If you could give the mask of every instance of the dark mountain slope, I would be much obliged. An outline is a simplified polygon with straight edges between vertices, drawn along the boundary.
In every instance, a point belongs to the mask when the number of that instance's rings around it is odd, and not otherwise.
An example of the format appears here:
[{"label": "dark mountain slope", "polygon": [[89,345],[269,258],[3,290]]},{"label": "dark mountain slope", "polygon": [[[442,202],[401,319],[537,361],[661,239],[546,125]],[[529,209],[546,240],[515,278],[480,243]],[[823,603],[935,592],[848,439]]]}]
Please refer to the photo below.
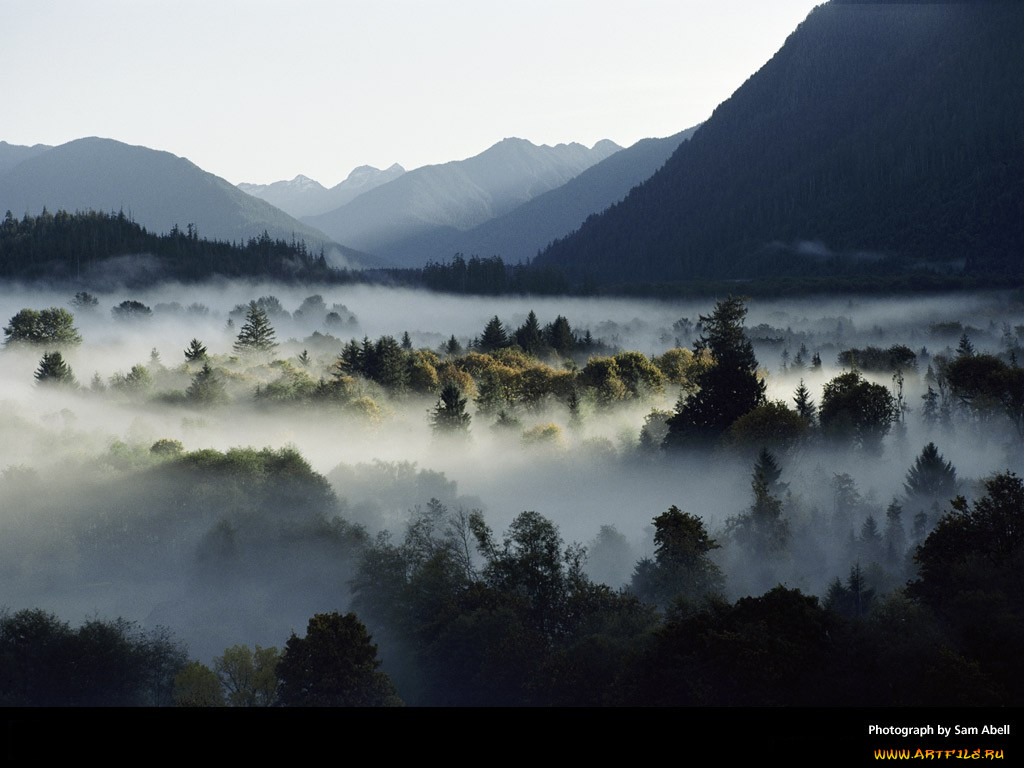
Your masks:
[{"label": "dark mountain slope", "polygon": [[573,279],[609,284],[803,275],[885,273],[931,266],[970,273],[1021,272],[1024,249],[1024,80],[1024,8],[1015,3],[937,4],[830,4],[815,8],[776,55],[712,115],[691,140],[682,144],[663,169],[605,214],[591,218],[576,234],[552,245],[535,263],[563,268]]}]

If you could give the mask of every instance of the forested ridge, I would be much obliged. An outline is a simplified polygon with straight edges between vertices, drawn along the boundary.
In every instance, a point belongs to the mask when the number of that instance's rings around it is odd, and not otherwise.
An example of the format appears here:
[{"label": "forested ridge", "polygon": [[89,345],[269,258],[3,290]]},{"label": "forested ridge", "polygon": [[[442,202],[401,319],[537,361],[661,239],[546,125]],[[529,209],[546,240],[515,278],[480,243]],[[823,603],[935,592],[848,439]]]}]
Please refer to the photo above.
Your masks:
[{"label": "forested ridge", "polygon": [[[206,240],[191,223],[183,230],[176,226],[165,236],[151,233],[121,212],[115,214],[92,211],[71,213],[62,210],[52,213],[45,210],[38,216],[26,215],[19,220],[8,212],[0,225],[0,278],[49,281],[70,280],[103,286],[119,284],[140,285],[173,279],[192,282],[216,276],[231,277],[251,276],[284,279],[315,279],[327,282],[344,279],[345,274],[328,266],[323,251],[313,254],[302,241],[273,240],[266,232],[243,243]],[[119,256],[132,257],[115,263],[109,261]]]},{"label": "forested ridge", "polygon": [[590,218],[578,232],[552,245],[535,260],[538,265],[562,268],[574,281],[600,284],[823,275],[882,275],[919,270],[1019,276],[1024,245],[1024,148],[1018,127],[1024,123],[1024,99],[1018,86],[1024,73],[1018,45],[1024,30],[1024,9],[1013,3],[947,4],[831,4],[816,8],[792,34],[782,49],[723,104],[653,177],[604,214]]}]

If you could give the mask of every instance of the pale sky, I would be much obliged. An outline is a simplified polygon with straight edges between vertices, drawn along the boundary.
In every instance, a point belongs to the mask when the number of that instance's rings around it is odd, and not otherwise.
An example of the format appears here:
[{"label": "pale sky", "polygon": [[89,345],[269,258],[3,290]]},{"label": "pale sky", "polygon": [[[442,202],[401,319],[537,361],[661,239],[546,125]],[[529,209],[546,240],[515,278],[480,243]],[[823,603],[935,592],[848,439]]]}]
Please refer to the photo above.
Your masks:
[{"label": "pale sky", "polygon": [[544,145],[575,141],[589,145],[606,137],[625,147],[643,137],[671,135],[704,119],[771,56],[819,0],[445,0],[204,0],[0,0],[0,75],[5,85],[0,103],[0,139],[15,144],[58,144],[92,134],[169,151],[233,182],[266,183],[303,174],[332,186],[358,165],[418,167],[473,156],[505,137],[516,136]]}]

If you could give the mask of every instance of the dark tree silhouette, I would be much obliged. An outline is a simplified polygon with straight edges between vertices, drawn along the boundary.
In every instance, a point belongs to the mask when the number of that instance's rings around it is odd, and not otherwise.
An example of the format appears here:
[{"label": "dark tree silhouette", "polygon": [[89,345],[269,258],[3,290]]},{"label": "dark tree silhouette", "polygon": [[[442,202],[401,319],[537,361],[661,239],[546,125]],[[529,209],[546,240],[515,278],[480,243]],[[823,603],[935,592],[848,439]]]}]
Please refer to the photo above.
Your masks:
[{"label": "dark tree silhouette", "polygon": [[678,402],[675,415],[668,420],[669,431],[664,444],[670,448],[712,442],[721,436],[737,419],[765,401],[765,384],[756,374],[757,362],[751,343],[744,333],[743,325],[747,310],[743,300],[737,297],[729,297],[717,303],[712,315],[699,317],[704,329],[694,348],[696,356],[707,350],[714,362],[696,375],[696,390]]}]

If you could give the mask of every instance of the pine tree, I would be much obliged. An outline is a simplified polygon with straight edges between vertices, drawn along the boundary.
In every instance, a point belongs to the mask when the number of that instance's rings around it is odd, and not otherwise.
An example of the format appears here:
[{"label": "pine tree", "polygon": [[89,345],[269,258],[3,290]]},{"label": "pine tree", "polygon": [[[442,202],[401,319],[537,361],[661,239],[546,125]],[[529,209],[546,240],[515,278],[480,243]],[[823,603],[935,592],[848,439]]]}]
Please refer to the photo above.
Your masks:
[{"label": "pine tree", "polygon": [[332,370],[332,374],[336,379],[343,375],[363,374],[364,370],[363,349],[359,343],[354,339],[350,339],[343,348]]},{"label": "pine tree", "polygon": [[765,402],[765,384],[756,374],[757,362],[751,343],[744,333],[743,322],[747,311],[742,298],[730,297],[719,302],[710,316],[701,316],[703,332],[694,349],[695,356],[709,351],[714,363],[696,375],[696,390],[680,400],[671,419],[665,445],[670,448],[712,442],[720,437],[736,419]]},{"label": "pine tree", "polygon": [[560,355],[565,356],[569,355],[576,347],[576,340],[568,321],[564,316],[559,315],[554,322],[546,326],[544,333],[545,340],[550,347]]},{"label": "pine tree", "polygon": [[404,331],[402,336],[401,343],[401,348],[406,351],[414,349],[408,331]]},{"label": "pine tree", "polygon": [[974,357],[975,353],[975,349],[966,332],[961,335],[956,352],[956,358]]},{"label": "pine tree", "polygon": [[923,497],[931,501],[947,501],[957,495],[957,480],[956,471],[952,464],[941,455],[934,443],[929,442],[908,471],[904,485],[907,497]]},{"label": "pine tree", "polygon": [[298,362],[304,367],[309,367],[311,360],[307,350],[304,349],[298,357]]},{"label": "pine tree", "polygon": [[70,386],[75,386],[77,383],[70,367],[59,351],[44,353],[34,376],[37,382],[42,385],[48,385],[52,384]]},{"label": "pine tree", "polygon": [[462,346],[453,334],[446,343],[443,348],[444,353],[450,356],[456,356],[462,353]]},{"label": "pine tree", "polygon": [[540,351],[543,343],[542,332],[541,327],[535,313],[532,309],[528,315],[526,321],[515,332],[516,343],[528,354],[535,355]]},{"label": "pine tree", "polygon": [[194,338],[190,342],[189,346],[184,352],[185,360],[189,362],[197,362],[207,359],[207,349],[198,339]]},{"label": "pine tree", "polygon": [[901,562],[906,549],[906,535],[902,520],[903,508],[895,497],[886,510],[887,521],[883,539],[886,547],[888,559],[891,564],[897,564]]},{"label": "pine tree", "polygon": [[275,332],[269,320],[266,310],[255,301],[251,301],[248,308],[245,322],[240,330],[233,349],[239,353],[267,353],[273,350],[277,345],[275,341]]},{"label": "pine tree", "polygon": [[467,398],[463,397],[460,388],[453,383],[449,382],[442,388],[439,399],[431,417],[431,425],[436,434],[467,434],[471,418],[466,411]]},{"label": "pine tree", "polygon": [[814,425],[817,409],[808,389],[805,385],[803,379],[800,379],[799,387],[796,389],[794,400],[797,412],[808,424]]},{"label": "pine tree", "polygon": [[480,351],[486,353],[510,346],[506,330],[497,316],[494,316],[487,324],[479,341],[479,347]]},{"label": "pine tree", "polygon": [[940,417],[939,408],[939,394],[929,385],[926,393],[921,397],[924,401],[924,405],[922,409],[922,417],[926,424],[933,425],[937,423]]},{"label": "pine tree", "polygon": [[787,521],[782,518],[782,502],[773,490],[781,473],[772,455],[766,451],[762,451],[754,468],[751,485],[754,498],[749,511],[734,518],[731,522],[731,529],[738,543],[752,554],[760,557],[779,554],[785,550],[789,539],[789,526]]},{"label": "pine tree", "polygon": [[204,362],[203,366],[193,377],[192,381],[186,391],[186,398],[191,402],[202,405],[211,405],[222,401],[226,398],[224,385],[217,374],[210,366],[208,362]]}]

